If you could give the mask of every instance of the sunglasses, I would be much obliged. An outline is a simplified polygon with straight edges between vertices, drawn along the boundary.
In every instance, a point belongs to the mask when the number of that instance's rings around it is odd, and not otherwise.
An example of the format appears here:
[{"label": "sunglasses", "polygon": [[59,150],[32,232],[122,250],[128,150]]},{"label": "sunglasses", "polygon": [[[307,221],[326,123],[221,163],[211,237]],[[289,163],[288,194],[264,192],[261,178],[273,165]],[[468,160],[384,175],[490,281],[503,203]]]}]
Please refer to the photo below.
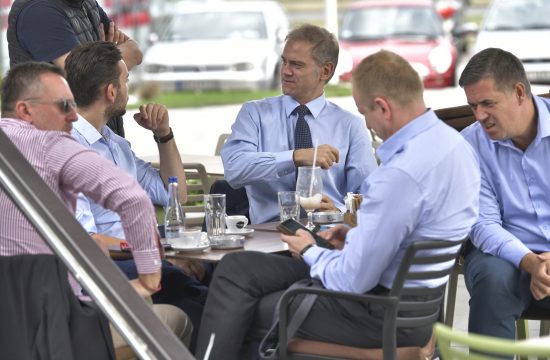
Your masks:
[{"label": "sunglasses", "polygon": [[77,106],[76,102],[74,100],[68,99],[53,100],[51,101],[40,100],[39,98],[29,98],[23,100],[31,103],[46,104],[53,104],[57,106],[61,112],[67,114],[71,112],[71,110],[76,110]]}]

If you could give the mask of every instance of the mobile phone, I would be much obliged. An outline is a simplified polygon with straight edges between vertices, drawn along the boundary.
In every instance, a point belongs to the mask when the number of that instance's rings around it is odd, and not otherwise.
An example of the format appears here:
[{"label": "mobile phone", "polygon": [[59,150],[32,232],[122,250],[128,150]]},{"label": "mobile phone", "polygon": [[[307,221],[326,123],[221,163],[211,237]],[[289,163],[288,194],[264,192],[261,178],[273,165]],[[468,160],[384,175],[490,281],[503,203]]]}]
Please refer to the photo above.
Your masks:
[{"label": "mobile phone", "polygon": [[324,239],[315,233],[306,228],[305,226],[298,222],[292,219],[288,219],[277,225],[277,230],[284,234],[289,235],[294,235],[298,229],[302,229],[307,231],[311,234],[315,241],[317,246],[318,246],[330,249],[334,249],[334,246]]}]

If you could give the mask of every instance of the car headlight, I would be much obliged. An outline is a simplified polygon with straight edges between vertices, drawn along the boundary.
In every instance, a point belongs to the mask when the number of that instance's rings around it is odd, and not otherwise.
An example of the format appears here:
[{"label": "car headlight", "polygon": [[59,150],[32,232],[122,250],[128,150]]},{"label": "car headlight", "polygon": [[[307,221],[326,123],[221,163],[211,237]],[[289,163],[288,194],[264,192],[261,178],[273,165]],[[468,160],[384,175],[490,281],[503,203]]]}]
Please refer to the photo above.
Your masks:
[{"label": "car headlight", "polygon": [[169,70],[168,66],[156,64],[146,64],[145,67],[145,72],[152,73],[158,73],[165,72],[169,71]]},{"label": "car headlight", "polygon": [[442,46],[438,46],[430,51],[428,58],[431,66],[436,72],[440,74],[444,73],[448,70],[452,63],[452,56],[450,51],[446,47]]},{"label": "car headlight", "polygon": [[246,62],[244,63],[237,63],[232,65],[231,70],[240,71],[246,71],[254,69],[254,65],[255,64]]}]

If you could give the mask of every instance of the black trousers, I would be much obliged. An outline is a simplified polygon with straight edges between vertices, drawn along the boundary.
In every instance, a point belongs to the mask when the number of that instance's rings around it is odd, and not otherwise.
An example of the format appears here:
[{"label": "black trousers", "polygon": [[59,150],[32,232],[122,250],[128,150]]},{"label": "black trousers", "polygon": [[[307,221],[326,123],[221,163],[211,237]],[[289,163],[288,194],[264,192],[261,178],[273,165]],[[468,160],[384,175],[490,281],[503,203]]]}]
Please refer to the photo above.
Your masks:
[{"label": "black trousers", "polygon": [[[225,360],[238,359],[245,340],[259,340],[271,326],[275,307],[280,296],[294,282],[309,277],[309,267],[302,261],[284,256],[252,252],[238,252],[225,255],[216,268],[210,288],[199,331],[196,356],[200,359],[204,357],[211,334],[215,332],[215,340],[210,355],[211,360]],[[354,301],[318,297],[310,313],[296,334],[298,337],[367,348],[381,348],[382,342],[383,309],[377,304],[364,304]],[[398,332],[397,340],[398,346],[423,346],[428,342],[432,331],[431,327],[416,329],[405,329]],[[381,292],[388,291],[377,287],[374,291]]]}]

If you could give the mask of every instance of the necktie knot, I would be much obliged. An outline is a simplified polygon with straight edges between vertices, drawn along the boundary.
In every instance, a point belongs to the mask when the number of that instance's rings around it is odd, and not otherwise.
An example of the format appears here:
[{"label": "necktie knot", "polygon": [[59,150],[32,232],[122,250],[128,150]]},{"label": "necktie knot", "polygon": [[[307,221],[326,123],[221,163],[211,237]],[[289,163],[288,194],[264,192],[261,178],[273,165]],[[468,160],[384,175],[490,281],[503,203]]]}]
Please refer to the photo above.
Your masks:
[{"label": "necktie knot", "polygon": [[305,118],[305,115],[311,114],[309,108],[305,105],[300,105],[296,107],[294,111],[298,116],[300,118]]}]

